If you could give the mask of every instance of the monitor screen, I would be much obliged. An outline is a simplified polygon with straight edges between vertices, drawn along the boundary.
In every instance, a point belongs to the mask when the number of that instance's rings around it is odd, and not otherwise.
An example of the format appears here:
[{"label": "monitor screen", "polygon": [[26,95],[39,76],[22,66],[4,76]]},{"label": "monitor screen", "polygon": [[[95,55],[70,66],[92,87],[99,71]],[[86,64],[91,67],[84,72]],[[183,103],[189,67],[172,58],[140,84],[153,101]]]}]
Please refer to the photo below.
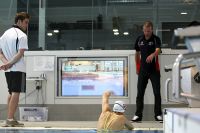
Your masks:
[{"label": "monitor screen", "polygon": [[116,96],[127,96],[127,92],[128,84],[127,80],[128,76],[128,72],[127,57],[108,57],[92,58],[86,57],[88,58],[78,57],[79,58],[69,57],[64,58],[59,56],[58,60],[59,66],[58,65],[59,71],[58,75],[59,83],[59,89],[57,92],[59,97],[60,96],[101,96],[104,91],[109,90],[113,91]]}]

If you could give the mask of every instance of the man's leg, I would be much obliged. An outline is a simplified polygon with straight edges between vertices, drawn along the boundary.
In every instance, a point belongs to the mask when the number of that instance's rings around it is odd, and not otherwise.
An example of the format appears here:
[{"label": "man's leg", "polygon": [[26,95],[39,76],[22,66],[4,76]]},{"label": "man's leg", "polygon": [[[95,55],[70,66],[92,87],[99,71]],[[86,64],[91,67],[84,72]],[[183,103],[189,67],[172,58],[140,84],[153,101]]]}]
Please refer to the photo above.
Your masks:
[{"label": "man's leg", "polygon": [[9,94],[7,98],[7,106],[9,107],[10,100],[11,98],[11,94]]},{"label": "man's leg", "polygon": [[12,95],[9,97],[8,95],[8,119],[13,119],[14,117],[14,115],[18,106],[19,98],[20,93],[16,92],[12,92]]},{"label": "man's leg", "polygon": [[22,88],[22,73],[20,72],[6,72],[5,74],[7,82],[9,94],[7,98],[7,103],[8,109],[7,114],[7,118],[6,122],[4,126],[22,126],[25,124],[21,123],[20,123],[14,119],[14,116],[18,106],[19,100],[19,98],[21,90],[20,88]]},{"label": "man's leg", "polygon": [[9,94],[7,98],[7,114],[9,114],[9,107],[11,98],[11,94]]},{"label": "man's leg", "polygon": [[136,109],[137,107],[135,115],[140,117],[141,118],[142,118],[143,112],[144,100],[144,96],[146,88],[148,81],[148,76],[143,72],[141,70],[138,76],[137,92],[136,103]]},{"label": "man's leg", "polygon": [[160,87],[160,72],[154,72],[156,73],[152,73],[150,77],[151,83],[152,83],[153,91],[155,99],[155,103],[154,108],[155,117],[158,116],[162,116],[161,104],[161,100]]}]

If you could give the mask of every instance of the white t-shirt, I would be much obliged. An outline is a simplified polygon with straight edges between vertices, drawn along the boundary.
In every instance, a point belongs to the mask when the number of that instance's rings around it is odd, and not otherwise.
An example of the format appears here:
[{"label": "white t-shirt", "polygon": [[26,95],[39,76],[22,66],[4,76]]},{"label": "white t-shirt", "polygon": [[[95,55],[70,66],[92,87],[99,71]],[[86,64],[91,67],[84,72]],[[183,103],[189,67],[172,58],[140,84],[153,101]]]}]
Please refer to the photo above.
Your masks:
[{"label": "white t-shirt", "polygon": [[[4,55],[8,61],[12,60],[17,53],[19,49],[25,49],[27,50],[28,48],[27,35],[22,31],[18,28],[15,28],[13,27],[9,29],[1,36],[0,41],[0,48],[2,51]],[[23,56],[19,61],[14,64],[13,65],[8,71],[15,71],[26,72],[26,68],[24,58]],[[16,47],[16,42],[18,36],[18,41],[17,50]]]}]

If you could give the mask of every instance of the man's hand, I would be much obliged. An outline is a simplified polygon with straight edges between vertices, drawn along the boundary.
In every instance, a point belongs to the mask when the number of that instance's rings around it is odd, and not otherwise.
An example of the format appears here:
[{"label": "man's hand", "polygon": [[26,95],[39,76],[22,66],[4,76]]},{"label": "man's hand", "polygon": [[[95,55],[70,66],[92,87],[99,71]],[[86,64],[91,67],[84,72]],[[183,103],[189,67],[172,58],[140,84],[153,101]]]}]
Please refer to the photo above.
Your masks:
[{"label": "man's hand", "polygon": [[146,60],[147,63],[151,63],[154,57],[155,59],[156,55],[157,57],[160,52],[161,51],[160,48],[156,48],[155,52],[149,55]]},{"label": "man's hand", "polygon": [[153,53],[149,55],[146,60],[147,63],[151,63],[154,57],[155,57],[155,53]]},{"label": "man's hand", "polygon": [[109,90],[105,92],[104,91],[104,95],[107,97],[111,97],[109,96],[114,95],[114,92]]},{"label": "man's hand", "polygon": [[4,70],[5,71],[12,67],[12,64],[8,63],[5,64],[0,66],[0,70]]},{"label": "man's hand", "polygon": [[111,111],[110,107],[109,106],[109,98],[113,93],[114,95],[113,91],[107,90],[109,91],[105,91],[103,94],[102,99],[102,112]]}]

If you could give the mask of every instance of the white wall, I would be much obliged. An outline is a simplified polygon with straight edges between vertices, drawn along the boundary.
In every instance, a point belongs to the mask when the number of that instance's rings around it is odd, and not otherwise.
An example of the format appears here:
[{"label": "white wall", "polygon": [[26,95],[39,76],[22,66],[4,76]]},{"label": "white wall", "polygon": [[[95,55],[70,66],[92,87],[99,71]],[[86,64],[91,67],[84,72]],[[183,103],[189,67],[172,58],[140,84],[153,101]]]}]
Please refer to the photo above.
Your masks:
[{"label": "white wall", "polygon": [[[28,51],[25,55],[27,63],[27,77],[38,77],[42,73],[46,74],[47,81],[43,80],[43,86],[42,91],[36,91],[35,86],[35,81],[27,81],[27,91],[26,95],[22,93],[20,103],[23,104],[59,104],[97,104],[101,103],[101,97],[95,98],[60,98],[56,97],[57,79],[57,67],[56,58],[57,56],[72,57],[82,57],[89,56],[87,57],[102,56],[125,56],[125,55],[129,57],[129,91],[129,97],[120,99],[124,100],[128,104],[135,104],[135,102],[137,91],[137,76],[135,71],[134,50],[99,50],[97,51],[91,50],[89,51]],[[171,77],[171,73],[164,72],[164,65],[168,65],[173,63],[178,53],[184,53],[184,50],[176,50],[176,51],[165,49],[162,54],[159,58],[161,67],[161,91],[163,103],[165,104],[164,99],[164,85],[167,78]],[[43,57],[44,56],[53,57],[55,60],[54,67],[54,71],[34,71],[33,63],[35,56],[39,56]],[[0,71],[1,90],[0,97],[1,97],[0,104],[6,104],[6,100],[7,92],[5,77],[3,71]],[[150,81],[146,90],[144,102],[146,104],[154,104],[154,100],[152,87]],[[115,101],[117,97],[111,97],[111,103]],[[43,100],[42,98],[43,95]]]},{"label": "white wall", "polygon": [[[42,89],[46,92],[46,96],[44,94],[44,97],[46,97],[45,104],[89,104],[97,104],[101,103],[101,97],[97,97],[93,98],[89,97],[72,97],[68,98],[64,97],[58,97],[56,96],[57,80],[57,68],[56,57],[109,57],[114,56],[118,57],[122,56],[122,57],[126,56],[133,62],[128,62],[132,65],[133,65],[134,57],[134,51],[129,50],[125,51],[121,50],[120,51],[102,50],[104,51],[98,50],[97,51],[93,50],[85,51],[50,51],[30,52],[26,53],[27,63],[27,77],[32,76],[30,77],[38,76],[42,73],[45,73],[47,78],[47,84],[45,88]],[[34,71],[33,62],[35,60],[33,60],[36,55],[45,56],[49,56],[54,57],[55,62],[54,67],[54,71],[50,71],[42,72]],[[131,78],[135,82],[129,81],[129,89],[130,94],[135,94],[134,93],[134,92],[131,88],[133,88],[134,84],[136,84],[133,74],[132,75],[134,69],[129,69],[130,75],[130,80]],[[31,90],[35,89],[34,85],[33,83],[31,87],[31,84],[29,80],[27,83],[28,88],[28,92],[27,93],[31,92]],[[125,98],[120,98],[122,99],[127,103],[132,103],[133,99],[131,100],[129,99],[133,97],[130,95],[129,96]],[[30,98],[26,98],[28,104],[34,104],[35,100],[34,100]],[[111,97],[111,101],[116,99],[116,97]],[[38,93],[34,94],[37,95],[37,94]],[[38,96],[33,96],[36,97]],[[41,100],[40,103],[42,102]]]}]

